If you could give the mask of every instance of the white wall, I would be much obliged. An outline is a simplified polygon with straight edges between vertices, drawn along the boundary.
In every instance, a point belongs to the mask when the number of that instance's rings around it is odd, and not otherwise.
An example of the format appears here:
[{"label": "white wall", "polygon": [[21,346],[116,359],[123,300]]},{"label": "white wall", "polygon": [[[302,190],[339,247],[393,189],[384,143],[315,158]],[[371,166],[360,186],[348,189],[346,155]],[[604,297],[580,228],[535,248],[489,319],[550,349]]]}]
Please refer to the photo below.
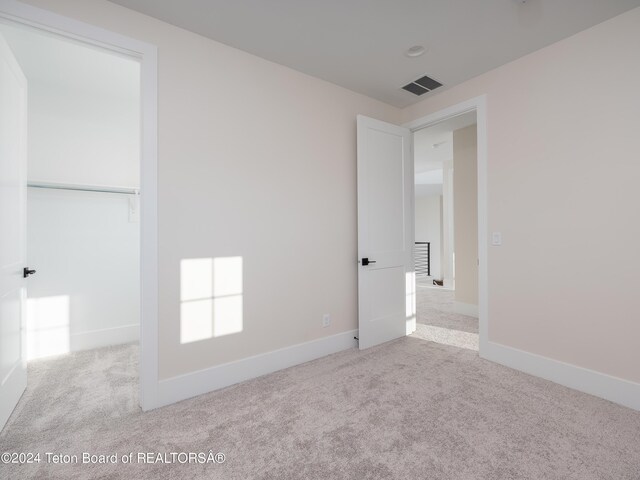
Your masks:
[{"label": "white wall", "polygon": [[128,222],[129,202],[125,195],[35,189],[28,191],[28,264],[38,271],[28,282],[27,324],[28,356],[33,358],[137,340],[139,333],[139,223]]},{"label": "white wall", "polygon": [[434,195],[417,195],[415,199],[415,240],[419,242],[423,241],[430,242],[431,254],[431,276],[437,279],[442,278],[441,262],[442,250],[441,240],[442,234],[442,196],[438,194]]},{"label": "white wall", "polygon": [[[33,4],[158,46],[159,114],[159,377],[165,379],[357,328],[356,157],[356,114],[362,114],[397,123],[401,120],[398,109],[105,1],[29,0]],[[216,274],[206,267],[228,257],[241,257],[241,299],[241,331],[223,336],[210,336],[215,288],[205,290],[201,305],[181,299],[181,271],[187,283],[200,277],[207,286]],[[202,339],[181,344],[181,328],[194,327]],[[322,328],[322,314],[331,313],[332,326]],[[238,308],[231,308],[228,321],[237,320]],[[191,264],[189,259],[205,259]]]},{"label": "white wall", "polygon": [[633,382],[640,382],[640,335],[638,283],[640,273],[640,192],[636,186],[640,177],[640,115],[640,61],[640,7],[429,98],[403,111],[404,121],[410,121],[480,95],[487,95],[488,231],[502,232],[503,245],[489,249],[489,341]]},{"label": "white wall", "polygon": [[29,136],[36,139],[29,144],[28,170],[30,180],[44,180],[61,183],[100,184],[115,186],[135,187],[139,185],[140,117],[140,65],[136,60],[95,47],[82,44],[13,24],[0,24],[0,31],[10,46],[28,80],[29,98]]},{"label": "white wall", "polygon": [[[132,341],[139,338],[139,223],[129,221],[129,196],[125,195],[28,188],[27,255],[29,266],[38,271],[28,281],[27,323],[28,358],[34,358]],[[115,68],[132,81],[127,91],[97,88],[90,80],[82,86],[70,68],[80,49],[95,57],[97,68],[104,53],[48,37],[42,47],[60,53],[59,63],[54,63],[49,75],[33,68],[32,62],[38,53],[24,46],[44,42],[41,35],[12,31],[7,36],[27,76],[29,85],[28,98],[28,180],[60,183],[139,187],[139,82],[130,78],[140,67],[128,60],[108,55],[106,68]]]},{"label": "white wall", "polygon": [[45,180],[50,182],[117,186],[137,188],[139,184],[139,155],[140,149],[139,94],[126,97],[113,95],[108,96],[103,92],[81,91],[71,85],[57,84],[39,80],[29,82],[29,138],[34,140],[29,144],[28,172],[30,180]]},{"label": "white wall", "polygon": [[454,309],[458,305],[459,313],[472,314],[477,311],[478,299],[478,213],[477,164],[477,143],[476,124],[453,131],[453,163],[454,167],[453,182],[454,186],[453,217],[455,236],[454,240],[455,262],[455,300]]}]

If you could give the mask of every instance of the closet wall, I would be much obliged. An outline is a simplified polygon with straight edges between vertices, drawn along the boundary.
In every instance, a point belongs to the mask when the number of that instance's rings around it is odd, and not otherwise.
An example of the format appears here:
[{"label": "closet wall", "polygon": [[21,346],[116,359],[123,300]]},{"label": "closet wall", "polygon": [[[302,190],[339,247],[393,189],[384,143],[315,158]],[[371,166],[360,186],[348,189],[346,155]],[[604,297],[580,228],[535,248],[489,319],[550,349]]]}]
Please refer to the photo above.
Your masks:
[{"label": "closet wall", "polygon": [[[28,358],[35,358],[133,341],[139,338],[139,225],[137,215],[137,197],[133,195],[62,190],[30,187],[28,191],[28,264],[38,272],[29,279],[27,308]],[[28,127],[29,141],[28,181],[32,183],[51,182],[80,186],[95,185],[139,188],[139,67],[137,63],[98,50],[25,31],[11,30],[3,33],[12,46],[28,80]],[[33,61],[35,52],[41,51],[39,65]]]}]

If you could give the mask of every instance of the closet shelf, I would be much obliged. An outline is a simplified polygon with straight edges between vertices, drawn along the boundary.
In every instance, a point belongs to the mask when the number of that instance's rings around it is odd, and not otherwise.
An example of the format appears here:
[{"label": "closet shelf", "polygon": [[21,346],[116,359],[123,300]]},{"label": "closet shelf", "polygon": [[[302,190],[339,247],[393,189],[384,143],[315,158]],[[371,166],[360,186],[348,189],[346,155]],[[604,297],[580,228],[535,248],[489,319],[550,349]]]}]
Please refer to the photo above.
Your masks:
[{"label": "closet shelf", "polygon": [[54,189],[63,190],[109,193],[133,195],[139,195],[139,189],[123,187],[117,187],[97,185],[66,184],[59,183],[45,182],[29,181],[26,185],[30,188]]}]

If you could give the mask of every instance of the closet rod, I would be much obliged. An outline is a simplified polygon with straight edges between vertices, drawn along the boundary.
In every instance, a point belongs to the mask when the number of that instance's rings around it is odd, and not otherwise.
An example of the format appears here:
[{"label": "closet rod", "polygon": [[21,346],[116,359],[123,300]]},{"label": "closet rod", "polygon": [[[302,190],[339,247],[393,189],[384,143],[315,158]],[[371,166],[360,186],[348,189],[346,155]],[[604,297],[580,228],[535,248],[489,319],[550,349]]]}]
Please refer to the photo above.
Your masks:
[{"label": "closet rod", "polygon": [[131,188],[102,186],[66,184],[46,182],[28,182],[27,186],[31,188],[56,189],[63,190],[83,191],[92,192],[110,193],[134,195],[139,195],[139,190]]}]

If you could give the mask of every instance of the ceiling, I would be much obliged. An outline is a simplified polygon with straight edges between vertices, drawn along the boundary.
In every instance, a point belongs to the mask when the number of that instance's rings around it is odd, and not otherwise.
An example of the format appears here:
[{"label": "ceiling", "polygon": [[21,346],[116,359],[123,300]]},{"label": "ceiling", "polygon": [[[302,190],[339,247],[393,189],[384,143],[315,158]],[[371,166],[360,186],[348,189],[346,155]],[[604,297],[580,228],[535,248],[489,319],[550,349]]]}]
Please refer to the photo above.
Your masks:
[{"label": "ceiling", "polygon": [[34,82],[59,86],[74,92],[80,91],[124,99],[135,99],[139,98],[140,65],[137,61],[99,48],[27,27],[0,23],[0,33],[6,40],[14,54],[30,84]]},{"label": "ceiling", "polygon": [[[437,92],[462,82],[640,5],[640,0],[469,0],[183,0],[110,0],[116,3],[259,56],[399,107],[407,106],[434,93],[428,93],[419,97],[400,89],[406,84],[426,74],[444,84]],[[419,58],[409,58],[404,53],[413,45],[423,45],[429,50]]]}]

